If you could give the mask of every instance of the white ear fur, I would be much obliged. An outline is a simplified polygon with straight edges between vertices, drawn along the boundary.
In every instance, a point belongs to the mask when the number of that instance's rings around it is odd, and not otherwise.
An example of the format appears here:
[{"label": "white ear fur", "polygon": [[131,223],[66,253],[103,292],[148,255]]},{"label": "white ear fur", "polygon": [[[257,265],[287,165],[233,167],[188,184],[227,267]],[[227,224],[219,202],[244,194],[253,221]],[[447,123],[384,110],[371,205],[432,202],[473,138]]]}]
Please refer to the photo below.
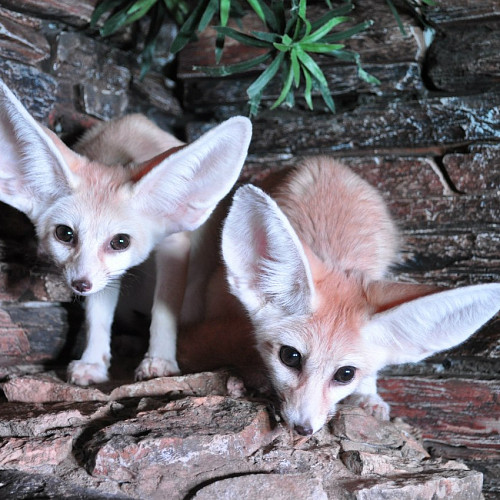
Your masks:
[{"label": "white ear fur", "polygon": [[300,241],[285,215],[274,201],[261,190],[248,184],[237,191],[232,205],[223,227],[222,240],[222,253],[227,269],[228,281],[232,292],[243,304],[252,315],[268,303],[279,310],[288,314],[304,314],[311,311],[314,294],[314,288],[310,268]]},{"label": "white ear fur", "polygon": [[463,342],[483,325],[487,321],[493,317],[500,307],[500,284],[486,284],[460,288],[425,296],[402,304],[374,316],[362,330],[362,334],[368,346],[372,345],[381,349],[380,368],[385,365],[419,361],[434,353],[451,348]]},{"label": "white ear fur", "polygon": [[31,219],[36,219],[40,211],[44,210],[54,199],[61,196],[62,192],[69,192],[71,187],[75,185],[77,181],[57,147],[43,129],[29,114],[4,83],[0,79],[0,200],[11,205],[27,214]]},{"label": "white ear fur", "polygon": [[246,157],[252,130],[250,120],[241,116],[231,118],[208,132],[192,143],[163,160],[134,185],[134,197],[140,209],[148,213],[159,215],[169,222],[168,229],[172,232],[194,230],[206,220],[217,204],[230,190],[238,179]]}]

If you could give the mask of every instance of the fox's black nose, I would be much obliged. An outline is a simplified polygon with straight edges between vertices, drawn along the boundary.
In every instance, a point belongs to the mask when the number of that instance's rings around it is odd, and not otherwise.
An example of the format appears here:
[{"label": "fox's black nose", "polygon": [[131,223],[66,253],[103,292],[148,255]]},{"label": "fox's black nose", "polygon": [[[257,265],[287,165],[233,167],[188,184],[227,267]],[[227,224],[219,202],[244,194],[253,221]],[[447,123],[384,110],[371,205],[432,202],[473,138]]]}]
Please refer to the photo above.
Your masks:
[{"label": "fox's black nose", "polygon": [[308,436],[313,434],[313,431],[311,427],[307,425],[295,425],[294,427],[294,431],[300,435],[304,436]]},{"label": "fox's black nose", "polygon": [[71,283],[72,288],[77,292],[80,293],[85,293],[90,291],[92,287],[92,286],[91,282],[85,279],[81,279],[77,280],[73,280]]}]

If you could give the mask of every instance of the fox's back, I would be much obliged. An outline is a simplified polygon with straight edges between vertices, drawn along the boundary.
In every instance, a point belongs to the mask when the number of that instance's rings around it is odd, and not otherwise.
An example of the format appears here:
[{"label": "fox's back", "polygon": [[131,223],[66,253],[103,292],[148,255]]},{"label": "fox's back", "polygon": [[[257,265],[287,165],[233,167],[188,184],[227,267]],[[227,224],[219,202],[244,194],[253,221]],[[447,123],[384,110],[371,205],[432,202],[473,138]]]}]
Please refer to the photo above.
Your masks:
[{"label": "fox's back", "polygon": [[291,223],[303,244],[306,244],[328,268],[346,271],[359,271],[370,279],[380,279],[395,258],[398,238],[396,228],[391,218],[385,203],[378,191],[344,165],[326,157],[307,158],[277,189],[273,196]]},{"label": "fox's back", "polygon": [[144,116],[139,114],[131,114],[118,119],[102,123],[93,127],[85,133],[75,147],[75,151],[91,159],[106,165],[125,165],[131,163],[140,163],[183,143],[172,135],[164,131]]}]

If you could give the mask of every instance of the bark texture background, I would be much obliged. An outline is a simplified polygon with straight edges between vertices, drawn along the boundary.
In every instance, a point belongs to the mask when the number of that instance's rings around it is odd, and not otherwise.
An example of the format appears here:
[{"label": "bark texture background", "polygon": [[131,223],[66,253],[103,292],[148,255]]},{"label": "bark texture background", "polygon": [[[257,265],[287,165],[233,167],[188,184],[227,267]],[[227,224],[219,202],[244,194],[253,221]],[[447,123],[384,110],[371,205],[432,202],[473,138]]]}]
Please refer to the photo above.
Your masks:
[{"label": "bark texture background", "polygon": [[[82,309],[65,288],[56,269],[36,253],[36,237],[28,219],[9,207],[0,205],[0,375],[4,381],[5,402],[0,405],[0,425],[4,439],[0,447],[0,480],[12,498],[28,498],[34,490],[57,498],[61,491],[85,498],[112,498],[106,495],[141,497],[177,489],[181,498],[213,498],[225,491],[248,491],[265,480],[266,488],[276,493],[286,488],[280,474],[297,474],[296,482],[313,497],[361,498],[369,489],[373,498],[382,491],[399,499],[403,490],[412,499],[420,486],[473,495],[481,488],[480,475],[432,461],[427,464],[423,449],[414,456],[423,463],[395,462],[407,456],[398,452],[339,444],[341,414],[320,437],[296,448],[271,424],[265,407],[229,396],[223,387],[192,393],[163,387],[163,393],[125,392],[118,398],[66,386],[47,375],[26,375],[64,366],[77,349]],[[500,281],[500,9],[496,0],[441,0],[428,13],[436,35],[430,44],[418,22],[410,14],[401,14],[408,36],[403,37],[384,1],[358,1],[353,20],[374,19],[374,27],[348,43],[361,54],[364,67],[382,81],[376,88],[357,80],[355,66],[324,58],[322,62],[339,111],[332,115],[316,100],[313,113],[299,100],[295,109],[267,110],[279,94],[278,85],[267,88],[261,113],[254,119],[254,134],[243,180],[259,180],[271,172],[292,167],[300,156],[319,153],[341,157],[382,192],[405,237],[401,261],[395,272],[399,279],[450,286]],[[138,34],[130,30],[104,42],[87,28],[96,1],[50,0],[13,2],[5,0],[0,5],[0,75],[36,118],[70,142],[85,128],[98,121],[138,110],[186,140],[192,140],[219,120],[247,111],[245,90],[255,74],[223,79],[207,78],[191,66],[213,62],[213,33],[209,30],[195,43],[188,45],[166,74],[156,67],[141,82],[136,54],[129,50]],[[464,460],[471,468],[484,473],[484,495],[493,499],[500,491],[500,401],[500,320],[498,316],[462,346],[418,364],[386,370],[380,381],[380,391],[392,408],[392,415],[420,428],[425,448],[433,455]],[[200,447],[213,447],[224,442],[233,470],[226,462],[180,489],[181,469],[166,473],[165,464],[199,460]],[[203,429],[219,414],[220,426],[207,432],[207,441],[188,442],[198,414]],[[114,347],[121,361],[139,341],[123,336]],[[226,58],[246,58],[252,54],[247,49],[229,44]],[[162,29],[164,49],[175,35],[174,24]],[[37,401],[34,395],[48,387],[59,395]],[[343,483],[334,491],[331,480],[342,467]],[[287,467],[278,465],[285,453],[294,458]],[[369,442],[380,430],[374,422],[373,433],[357,442]],[[170,57],[160,44],[160,61],[166,63]],[[182,420],[164,420],[166,413],[180,415]],[[237,424],[226,415],[239,415]],[[215,376],[205,374],[204,385]],[[390,432],[401,433],[398,423]],[[373,473],[384,478],[374,483]]]}]

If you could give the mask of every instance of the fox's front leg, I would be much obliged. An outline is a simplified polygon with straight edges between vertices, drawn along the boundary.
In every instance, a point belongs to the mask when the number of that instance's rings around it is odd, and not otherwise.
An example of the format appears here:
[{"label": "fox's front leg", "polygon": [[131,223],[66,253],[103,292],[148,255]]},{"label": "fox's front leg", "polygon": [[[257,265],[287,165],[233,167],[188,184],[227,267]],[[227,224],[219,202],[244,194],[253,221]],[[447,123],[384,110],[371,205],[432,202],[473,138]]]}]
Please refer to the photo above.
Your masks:
[{"label": "fox's front leg", "polygon": [[380,420],[389,420],[390,414],[390,407],[377,392],[376,375],[364,377],[360,382],[354,393],[344,400],[353,405],[359,406],[375,417]]},{"label": "fox's front leg", "polygon": [[186,233],[177,233],[166,238],[155,250],[156,270],[157,268],[155,292],[150,330],[150,340],[148,352],[135,373],[136,379],[143,380],[158,377],[176,375],[180,373],[176,358],[177,326],[185,291],[190,248],[190,239]]},{"label": "fox's front leg", "polygon": [[103,288],[103,290],[90,295],[86,299],[85,315],[86,319],[86,346],[81,359],[71,362],[68,368],[68,380],[72,383],[84,386],[94,383],[100,383],[108,380],[108,370],[110,363],[110,344],[111,328],[119,295],[119,286],[115,284]]}]

